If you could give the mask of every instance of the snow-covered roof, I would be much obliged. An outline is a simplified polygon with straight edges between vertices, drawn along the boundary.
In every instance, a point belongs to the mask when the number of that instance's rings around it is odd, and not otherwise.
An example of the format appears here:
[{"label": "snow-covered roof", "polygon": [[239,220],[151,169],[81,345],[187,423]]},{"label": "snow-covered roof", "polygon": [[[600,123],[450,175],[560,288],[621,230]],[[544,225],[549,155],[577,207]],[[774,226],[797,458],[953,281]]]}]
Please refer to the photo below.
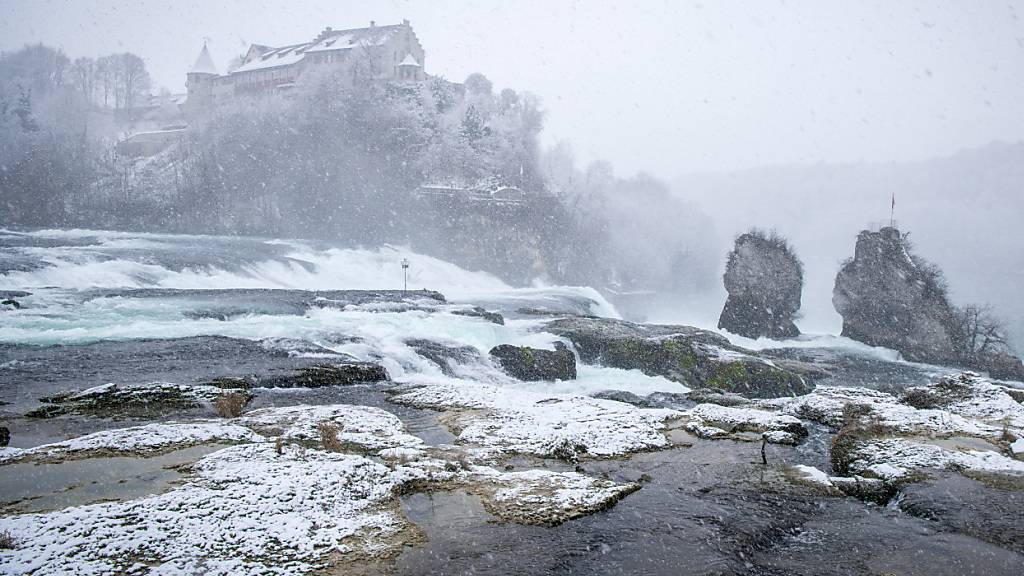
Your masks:
[{"label": "snow-covered roof", "polygon": [[304,48],[308,45],[302,44],[273,49],[265,53],[261,56],[243,64],[231,72],[233,74],[278,67],[290,65],[297,63],[303,59],[305,55]]},{"label": "snow-covered roof", "polygon": [[405,57],[399,64],[399,66],[409,66],[420,67],[420,65],[413,55],[410,53],[405,56]]},{"label": "snow-covered roof", "polygon": [[317,53],[347,50],[358,47],[383,45],[395,34],[402,29],[404,25],[389,25],[343,30],[327,30],[311,42],[277,48],[270,48],[259,56],[243,64],[230,73],[242,73],[295,64],[303,60],[307,53]]},{"label": "snow-covered roof", "polygon": [[219,74],[213,62],[205,43],[196,61],[190,70],[190,73],[201,74]]}]

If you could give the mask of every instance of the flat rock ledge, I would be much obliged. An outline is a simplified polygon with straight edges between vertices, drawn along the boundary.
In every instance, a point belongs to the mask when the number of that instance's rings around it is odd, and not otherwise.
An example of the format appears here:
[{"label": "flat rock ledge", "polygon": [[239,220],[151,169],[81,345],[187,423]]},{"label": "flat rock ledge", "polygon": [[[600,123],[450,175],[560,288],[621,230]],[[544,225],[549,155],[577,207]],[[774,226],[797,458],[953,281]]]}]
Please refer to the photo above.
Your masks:
[{"label": "flat rock ledge", "polygon": [[612,506],[640,486],[589,477],[579,473],[544,470],[502,471],[480,463],[476,453],[454,447],[431,447],[406,432],[399,418],[382,410],[365,406],[327,405],[259,409],[229,421],[156,424],[101,432],[64,442],[30,449],[4,449],[0,454],[0,465],[35,459],[63,459],[113,454],[150,455],[182,446],[205,443],[237,443],[212,452],[186,468],[183,482],[165,493],[132,500],[83,505],[40,513],[0,517],[0,531],[15,535],[14,546],[0,555],[0,572],[7,574],[61,574],[70,564],[87,573],[301,574],[342,569],[354,562],[395,557],[407,545],[421,541],[422,533],[400,513],[399,495],[415,491],[461,489],[480,496],[486,509],[500,521],[553,526]]},{"label": "flat rock ledge", "polygon": [[242,382],[218,382],[214,385],[189,385],[158,382],[134,385],[107,384],[75,392],[68,392],[41,398],[42,406],[25,413],[28,418],[47,418],[68,414],[77,414],[104,417],[137,414],[159,414],[177,410],[209,406],[226,394],[237,394],[244,404],[251,400],[252,394]]}]

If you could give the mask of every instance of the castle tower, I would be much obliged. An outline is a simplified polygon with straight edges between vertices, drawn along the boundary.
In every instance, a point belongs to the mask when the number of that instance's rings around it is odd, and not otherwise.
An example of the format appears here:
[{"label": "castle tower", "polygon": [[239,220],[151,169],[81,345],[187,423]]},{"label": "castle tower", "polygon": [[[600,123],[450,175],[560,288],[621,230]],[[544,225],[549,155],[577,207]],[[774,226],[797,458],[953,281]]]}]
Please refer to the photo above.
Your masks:
[{"label": "castle tower", "polygon": [[398,65],[399,79],[404,80],[423,80],[422,66],[420,64],[410,52]]},{"label": "castle tower", "polygon": [[205,43],[195,63],[187,74],[187,88],[188,96],[186,104],[189,108],[194,110],[210,107],[214,102],[214,95],[213,88],[215,80],[219,75]]}]

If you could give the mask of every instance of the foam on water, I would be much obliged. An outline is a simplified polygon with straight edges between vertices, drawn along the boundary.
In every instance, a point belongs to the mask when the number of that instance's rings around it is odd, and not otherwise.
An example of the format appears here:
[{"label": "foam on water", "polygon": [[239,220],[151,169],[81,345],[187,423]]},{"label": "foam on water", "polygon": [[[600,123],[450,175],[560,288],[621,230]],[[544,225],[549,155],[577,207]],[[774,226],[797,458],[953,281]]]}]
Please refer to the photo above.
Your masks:
[{"label": "foam on water", "polygon": [[[402,279],[400,261],[409,259],[409,287],[439,290],[453,303],[515,308],[565,309],[618,318],[618,312],[594,288],[535,285],[527,288],[513,288],[489,273],[465,270],[453,264],[400,247],[386,246],[375,249],[345,249],[289,240],[65,230],[46,230],[27,233],[0,230],[0,289],[32,291],[32,295],[20,299],[26,308],[5,312],[0,341],[38,345],[81,344],[99,341],[215,335],[249,339],[293,338],[384,365],[395,380],[410,382],[466,381],[522,387],[556,393],[587,394],[608,389],[628,389],[642,393],[687,390],[679,384],[633,371],[581,366],[578,381],[523,384],[509,377],[492,363],[486,353],[499,343],[552,349],[557,336],[541,331],[542,320],[507,318],[504,326],[446,311],[391,310],[386,307],[311,308],[302,313],[274,314],[252,311],[227,318],[199,317],[189,314],[198,305],[185,294],[144,297],[87,292],[96,289],[200,289],[255,288],[315,290],[400,288]],[[480,353],[480,360],[451,367],[451,377],[405,343],[416,338],[458,346],[474,346]]]},{"label": "foam on water", "polygon": [[[593,288],[536,285],[531,288],[513,288],[487,272],[465,270],[453,264],[400,247],[386,246],[374,249],[346,249],[314,246],[303,241],[108,232],[47,230],[30,233],[16,233],[0,230],[10,246],[0,250],[0,259],[5,253],[35,260],[33,269],[13,269],[0,272],[0,289],[29,290],[45,287],[59,287],[67,289],[156,287],[182,289],[269,288],[313,290],[402,288],[403,284],[401,261],[409,260],[408,283],[410,287],[436,289],[453,301],[525,302],[564,298],[587,299],[593,302],[590,312],[599,315],[619,317],[614,308]],[[75,240],[67,245],[40,247],[31,245],[31,240]]]},{"label": "foam on water", "polygon": [[817,348],[834,349],[891,362],[896,362],[900,360],[900,353],[888,348],[872,346],[846,337],[832,334],[805,334],[793,339],[777,340],[766,338],[750,339],[723,331],[718,331],[723,335],[727,336],[733,344],[752,350],[762,350],[784,348],[800,348],[804,349]]}]

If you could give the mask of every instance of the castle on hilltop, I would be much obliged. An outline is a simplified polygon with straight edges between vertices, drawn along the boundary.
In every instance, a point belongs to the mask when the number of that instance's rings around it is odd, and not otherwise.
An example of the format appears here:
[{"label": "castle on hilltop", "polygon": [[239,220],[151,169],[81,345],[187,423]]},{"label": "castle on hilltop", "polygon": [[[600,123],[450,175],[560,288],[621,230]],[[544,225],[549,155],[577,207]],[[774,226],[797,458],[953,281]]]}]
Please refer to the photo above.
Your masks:
[{"label": "castle on hilltop", "polygon": [[303,74],[315,68],[347,71],[352,82],[362,79],[376,79],[413,82],[425,79],[425,53],[408,20],[404,20],[401,24],[378,26],[372,20],[369,27],[341,30],[325,29],[310,42],[280,47],[252,44],[237,65],[223,74],[219,73],[205,44],[187,76],[187,109],[200,110],[242,95],[253,95],[279,93],[290,89]]}]

